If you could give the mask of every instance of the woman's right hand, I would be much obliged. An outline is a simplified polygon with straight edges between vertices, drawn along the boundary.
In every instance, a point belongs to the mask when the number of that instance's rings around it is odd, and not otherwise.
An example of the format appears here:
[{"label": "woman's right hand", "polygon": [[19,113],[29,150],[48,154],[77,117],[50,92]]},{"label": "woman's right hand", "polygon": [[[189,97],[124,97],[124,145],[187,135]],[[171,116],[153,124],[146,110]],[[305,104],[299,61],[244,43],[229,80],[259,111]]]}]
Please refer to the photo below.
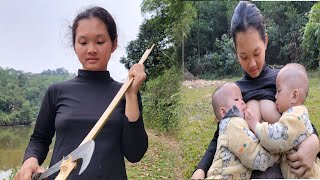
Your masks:
[{"label": "woman's right hand", "polygon": [[15,177],[14,176],[14,180],[31,180],[32,175],[33,173],[37,173],[44,172],[44,170],[40,165],[39,167],[38,160],[36,158],[32,157],[28,159],[23,163],[23,164],[20,169],[17,173]]},{"label": "woman's right hand", "polygon": [[311,136],[307,138],[298,145],[298,151],[292,154],[289,154],[287,157],[289,164],[291,167],[290,171],[298,177],[303,179],[307,178],[309,170],[312,169],[314,163],[318,153],[319,153],[319,141],[318,137],[314,134],[311,135]]},{"label": "woman's right hand", "polygon": [[192,179],[205,179],[205,172],[201,169],[197,169],[193,174],[191,178]]}]

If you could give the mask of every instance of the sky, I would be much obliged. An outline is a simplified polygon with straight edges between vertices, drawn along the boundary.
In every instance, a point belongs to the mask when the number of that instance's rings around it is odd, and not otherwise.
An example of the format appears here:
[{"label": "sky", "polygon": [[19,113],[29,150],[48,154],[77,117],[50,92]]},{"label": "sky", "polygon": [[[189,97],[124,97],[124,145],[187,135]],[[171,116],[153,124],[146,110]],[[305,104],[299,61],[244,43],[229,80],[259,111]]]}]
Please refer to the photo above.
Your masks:
[{"label": "sky", "polygon": [[26,72],[39,73],[45,70],[50,69],[65,68],[71,73],[76,73],[81,66],[73,50],[72,46],[71,35],[69,27],[72,23],[76,15],[88,6],[96,5],[101,6],[108,10],[113,17],[117,25],[118,35],[118,48],[112,55],[108,65],[108,69],[111,75],[115,80],[123,82],[127,76],[127,71],[124,66],[119,62],[120,58],[126,54],[125,49],[128,43],[136,38],[139,31],[139,27],[143,20],[140,10],[140,5],[143,0],[57,0],[53,1],[45,0],[29,0],[25,1],[17,0],[0,0],[0,66],[3,68],[12,68]]}]

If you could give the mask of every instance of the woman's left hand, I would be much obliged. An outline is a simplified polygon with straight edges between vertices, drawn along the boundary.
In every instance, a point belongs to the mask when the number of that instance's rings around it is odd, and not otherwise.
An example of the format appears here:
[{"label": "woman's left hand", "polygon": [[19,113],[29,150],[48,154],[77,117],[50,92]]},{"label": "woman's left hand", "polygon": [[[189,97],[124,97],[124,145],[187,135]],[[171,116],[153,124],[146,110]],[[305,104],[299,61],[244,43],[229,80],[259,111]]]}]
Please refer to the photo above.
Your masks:
[{"label": "woman's left hand", "polygon": [[134,64],[130,69],[128,73],[129,79],[133,78],[134,79],[130,87],[127,91],[128,94],[135,94],[135,96],[138,92],[143,83],[146,78],[146,76],[145,69],[143,64]]},{"label": "woman's left hand", "polygon": [[307,178],[308,174],[308,171],[312,168],[316,158],[319,151],[319,141],[318,137],[314,134],[312,134],[312,135],[300,143],[297,148],[298,148],[296,153],[290,154],[287,156],[289,163],[291,167],[290,171],[294,174],[300,178]]}]

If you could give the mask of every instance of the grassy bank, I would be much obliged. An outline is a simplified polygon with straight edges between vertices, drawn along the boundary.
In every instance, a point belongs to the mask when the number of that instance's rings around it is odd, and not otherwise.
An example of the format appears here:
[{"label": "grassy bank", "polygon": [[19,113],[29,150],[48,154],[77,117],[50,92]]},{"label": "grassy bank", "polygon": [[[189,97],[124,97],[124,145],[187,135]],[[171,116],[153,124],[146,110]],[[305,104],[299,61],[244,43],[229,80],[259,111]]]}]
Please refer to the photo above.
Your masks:
[{"label": "grassy bank", "polygon": [[[216,129],[216,120],[213,114],[211,103],[211,95],[217,86],[218,85],[213,85],[205,87],[192,88],[184,86],[182,90],[181,89],[182,94],[183,108],[181,115],[180,127],[178,133],[178,138],[183,151],[182,168],[184,179],[190,178],[192,174],[207,148],[213,136]],[[320,84],[319,73],[310,75],[309,95],[307,99],[306,104],[309,110],[310,119],[320,134],[320,108],[319,104],[320,100]],[[230,79],[226,81],[234,81]]]},{"label": "grassy bank", "polygon": [[128,179],[132,180],[137,179],[171,179],[182,179],[182,172],[180,166],[182,150],[181,150],[178,142],[174,136],[162,133],[157,132],[152,130],[147,130],[149,141],[149,147],[145,155],[141,161],[137,163],[131,164],[133,163],[126,162],[126,167]]}]

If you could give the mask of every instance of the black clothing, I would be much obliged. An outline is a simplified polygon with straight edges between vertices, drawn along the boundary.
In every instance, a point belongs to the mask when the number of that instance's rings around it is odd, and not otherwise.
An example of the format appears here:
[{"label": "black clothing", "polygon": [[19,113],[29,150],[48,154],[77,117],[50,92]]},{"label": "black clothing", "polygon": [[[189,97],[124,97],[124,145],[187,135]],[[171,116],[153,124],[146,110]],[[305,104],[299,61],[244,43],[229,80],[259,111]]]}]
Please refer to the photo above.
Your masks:
[{"label": "black clothing", "polygon": [[[108,71],[92,71],[78,70],[78,76],[73,79],[63,82],[54,84],[49,87],[43,99],[34,130],[24,156],[24,161],[31,157],[36,157],[41,165],[46,157],[54,134],[56,133],[56,137],[55,144],[50,165],[51,166],[66,156],[72,151],[77,148],[101,116],[123,84],[115,81],[111,78]],[[81,166],[79,164],[76,170],[72,171],[68,179],[127,179],[124,160],[124,155],[130,162],[138,162],[144,155],[148,146],[148,138],[144,127],[142,115],[142,106],[140,94],[138,94],[140,117],[136,122],[129,122],[125,114],[125,98],[123,98],[95,139],[95,149],[90,162],[86,170],[79,176],[78,173]],[[51,176],[50,179],[55,177]]]},{"label": "black clothing", "polygon": [[273,166],[266,169],[266,171],[262,172],[264,171],[254,170],[252,172],[251,179],[283,179],[282,172],[281,174],[280,164],[274,164]]},{"label": "black clothing", "polygon": [[250,99],[259,100],[266,99],[268,100],[275,101],[276,87],[276,77],[279,71],[279,69],[272,69],[264,64],[262,72],[260,74],[257,78],[251,78],[250,75],[245,72],[245,74],[242,80],[239,80],[235,82],[240,88],[242,93],[243,99],[246,104]]},{"label": "black clothing", "polygon": [[[279,70],[272,69],[264,65],[263,69],[260,75],[256,78],[251,78],[246,72],[242,80],[236,81],[236,84],[240,87],[245,103],[252,99],[258,100],[265,99],[275,101],[276,87],[276,77],[279,71]],[[207,150],[198,165],[196,169],[202,169],[206,174],[212,163],[216,150],[217,146],[217,142],[219,134],[219,128],[217,128],[213,138],[210,143]],[[282,178],[281,172],[277,168],[281,167],[278,165],[274,165],[273,167],[269,167],[265,172],[261,172],[257,170],[253,170],[251,178],[262,178],[269,177],[267,178],[277,179]],[[318,137],[318,133],[313,125],[314,132]],[[320,152],[317,156],[320,157]],[[216,125],[219,127],[219,124]],[[277,173],[280,172],[280,174]]]},{"label": "black clothing", "polygon": [[214,157],[215,154],[217,149],[217,142],[219,135],[219,123],[217,123],[217,130],[215,132],[214,136],[209,145],[204,155],[200,161],[196,169],[202,169],[205,173],[205,177],[207,173],[207,172],[212,164]]}]

